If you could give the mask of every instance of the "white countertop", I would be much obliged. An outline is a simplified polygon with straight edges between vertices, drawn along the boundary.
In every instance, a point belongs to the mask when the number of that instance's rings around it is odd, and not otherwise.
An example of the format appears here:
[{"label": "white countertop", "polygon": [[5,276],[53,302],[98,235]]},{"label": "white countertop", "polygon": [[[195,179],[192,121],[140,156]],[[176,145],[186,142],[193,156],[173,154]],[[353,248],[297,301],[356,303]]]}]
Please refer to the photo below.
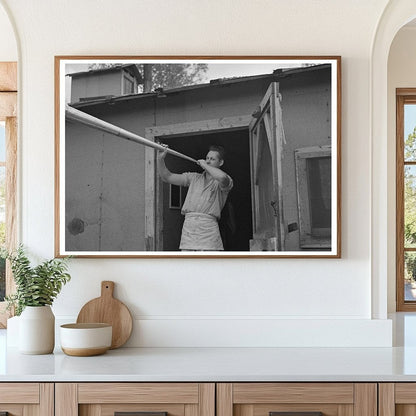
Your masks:
[{"label": "white countertop", "polygon": [[57,348],[53,354],[45,355],[22,355],[14,348],[6,349],[0,360],[0,381],[20,381],[61,382],[65,381],[82,382],[94,381],[159,382],[190,382],[285,381],[416,381],[416,348],[407,348],[398,347],[394,348],[120,348],[95,357],[69,357]]},{"label": "white countertop", "polygon": [[416,381],[416,332],[416,314],[408,315],[397,314],[394,318],[395,347],[389,348],[120,348],[95,357],[73,357],[65,355],[57,344],[53,354],[45,355],[28,355],[20,354],[16,347],[7,347],[5,330],[0,330],[0,381],[73,382],[210,382],[255,382],[328,381],[375,382]]}]

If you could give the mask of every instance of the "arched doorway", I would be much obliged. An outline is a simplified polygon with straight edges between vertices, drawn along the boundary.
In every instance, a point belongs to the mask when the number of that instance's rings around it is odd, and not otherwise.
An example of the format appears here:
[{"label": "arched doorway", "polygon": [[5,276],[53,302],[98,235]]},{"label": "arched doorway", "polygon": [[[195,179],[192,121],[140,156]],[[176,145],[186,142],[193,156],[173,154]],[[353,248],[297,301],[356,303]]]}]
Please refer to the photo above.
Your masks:
[{"label": "arched doorway", "polygon": [[387,300],[394,290],[391,277],[396,275],[393,271],[395,267],[395,228],[390,225],[395,222],[395,188],[394,175],[391,175],[395,163],[390,152],[389,121],[392,115],[389,109],[388,70],[388,61],[390,48],[397,33],[401,28],[416,17],[416,4],[411,0],[399,0],[393,3],[389,3],[380,19],[374,40],[371,58],[371,135],[372,151],[371,155],[372,177],[371,199],[372,213],[371,259],[372,277],[372,317],[376,319],[386,319],[388,311]]}]

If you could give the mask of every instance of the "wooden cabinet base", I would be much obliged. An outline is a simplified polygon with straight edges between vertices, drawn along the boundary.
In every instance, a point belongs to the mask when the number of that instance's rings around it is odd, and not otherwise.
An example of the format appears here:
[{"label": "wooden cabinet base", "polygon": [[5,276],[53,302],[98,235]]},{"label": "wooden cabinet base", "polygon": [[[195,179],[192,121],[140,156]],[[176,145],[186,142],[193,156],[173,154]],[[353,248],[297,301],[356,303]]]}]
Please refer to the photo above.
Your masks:
[{"label": "wooden cabinet base", "polygon": [[139,383],[135,382],[69,383],[0,383],[0,415],[17,416],[170,416],[409,416],[416,416],[416,382],[402,383],[340,383],[336,382],[320,383],[260,383]]},{"label": "wooden cabinet base", "polygon": [[377,383],[228,383],[219,383],[217,387],[217,416],[272,416],[280,413],[294,416],[301,415],[321,414],[327,416],[377,416]]}]

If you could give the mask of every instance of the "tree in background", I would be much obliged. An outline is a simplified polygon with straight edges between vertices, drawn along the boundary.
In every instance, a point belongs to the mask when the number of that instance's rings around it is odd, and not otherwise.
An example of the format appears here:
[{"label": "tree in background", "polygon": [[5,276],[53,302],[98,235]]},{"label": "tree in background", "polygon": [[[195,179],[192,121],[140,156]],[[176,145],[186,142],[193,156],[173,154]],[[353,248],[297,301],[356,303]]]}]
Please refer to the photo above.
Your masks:
[{"label": "tree in background", "polygon": [[[137,67],[140,73],[142,74],[143,84],[139,86],[139,91],[144,93],[151,92],[158,88],[168,89],[198,84],[206,81],[206,73],[208,69],[208,64],[173,64],[138,64]],[[95,63],[88,66],[89,70],[98,70],[120,66],[120,64]]]},{"label": "tree in background", "polygon": [[143,76],[144,81],[143,88],[143,92],[150,92],[158,88],[168,89],[190,85],[193,85],[204,82],[208,68],[208,64],[144,64],[139,65],[139,69]]},{"label": "tree in background", "polygon": [[[411,166],[405,166],[404,185],[404,191],[405,211],[404,215],[405,221],[404,233],[405,241],[405,247],[416,247],[416,176]],[[404,156],[406,161],[416,161],[416,126],[411,134],[409,134],[405,142]],[[405,278],[409,280],[411,279],[416,281],[416,256],[411,253],[405,256]]]},{"label": "tree in background", "polygon": [[[416,179],[411,166],[406,166],[405,169],[404,185],[405,215],[405,246],[411,246],[416,244]],[[412,133],[408,135],[408,137],[405,142],[404,156],[406,161],[412,160],[416,160],[416,126]]]}]

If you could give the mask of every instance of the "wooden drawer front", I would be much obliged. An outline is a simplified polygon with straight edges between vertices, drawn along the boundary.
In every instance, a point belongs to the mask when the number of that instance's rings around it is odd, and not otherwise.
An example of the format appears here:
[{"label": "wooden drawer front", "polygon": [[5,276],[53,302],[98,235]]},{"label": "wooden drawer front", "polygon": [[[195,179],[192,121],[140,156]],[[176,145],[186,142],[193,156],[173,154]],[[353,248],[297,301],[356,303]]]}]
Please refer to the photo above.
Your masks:
[{"label": "wooden drawer front", "polygon": [[416,383],[396,383],[395,386],[395,392],[394,390],[395,398],[395,403],[398,404],[416,404]]},{"label": "wooden drawer front", "polygon": [[215,383],[78,383],[58,383],[55,387],[55,416],[112,416],[117,412],[166,412],[167,416],[215,416]]},{"label": "wooden drawer front", "polygon": [[80,383],[78,386],[78,403],[173,403],[199,403],[199,389],[197,383],[184,384],[176,383],[156,384],[158,383],[112,383],[108,384],[102,383]]},{"label": "wooden drawer front", "polygon": [[0,383],[0,403],[5,403],[38,404],[40,401],[40,391],[38,383]]},{"label": "wooden drawer front", "polygon": [[249,404],[262,403],[327,403],[352,404],[354,400],[353,384],[349,383],[313,383],[309,384],[301,383],[295,383],[291,384],[285,383],[249,383],[245,384],[233,384],[233,399],[234,403],[245,403]]},{"label": "wooden drawer front", "polygon": [[230,384],[222,383],[217,385],[217,416],[269,416],[271,412],[286,412],[297,416],[303,413],[321,412],[323,416],[377,416],[377,385],[373,383],[361,383],[357,384],[351,383],[242,383]]}]

